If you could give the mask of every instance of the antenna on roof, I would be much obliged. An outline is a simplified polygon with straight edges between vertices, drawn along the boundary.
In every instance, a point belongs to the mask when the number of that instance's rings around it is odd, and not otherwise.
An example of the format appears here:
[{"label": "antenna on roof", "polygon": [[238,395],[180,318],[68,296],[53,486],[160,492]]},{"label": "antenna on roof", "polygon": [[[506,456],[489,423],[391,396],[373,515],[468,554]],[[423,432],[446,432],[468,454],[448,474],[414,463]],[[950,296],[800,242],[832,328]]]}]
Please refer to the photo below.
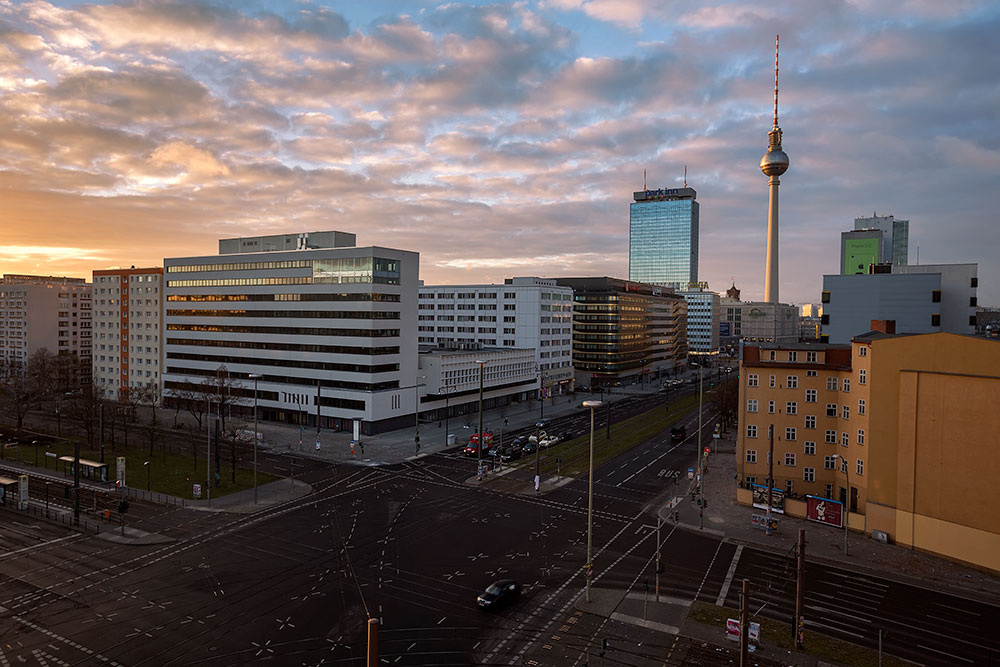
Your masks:
[{"label": "antenna on roof", "polygon": [[687,185],[687,165],[685,165],[684,168],[684,186],[686,189]]},{"label": "antenna on roof", "polygon": [[775,74],[774,97],[774,110],[773,127],[778,128],[778,57],[779,35],[776,35],[775,64]]},{"label": "antenna on roof", "polygon": [[646,177],[646,170],[644,167],[643,174],[643,188],[644,192],[647,188]]}]

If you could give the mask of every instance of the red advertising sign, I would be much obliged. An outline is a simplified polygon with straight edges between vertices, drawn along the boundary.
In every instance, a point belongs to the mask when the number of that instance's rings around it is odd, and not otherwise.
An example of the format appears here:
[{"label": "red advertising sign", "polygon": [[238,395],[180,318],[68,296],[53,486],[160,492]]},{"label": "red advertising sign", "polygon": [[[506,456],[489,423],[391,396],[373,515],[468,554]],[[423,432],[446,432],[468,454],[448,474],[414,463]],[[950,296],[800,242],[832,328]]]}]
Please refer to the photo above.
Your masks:
[{"label": "red advertising sign", "polygon": [[843,506],[840,502],[824,498],[809,495],[807,498],[807,519],[839,527],[843,527]]}]

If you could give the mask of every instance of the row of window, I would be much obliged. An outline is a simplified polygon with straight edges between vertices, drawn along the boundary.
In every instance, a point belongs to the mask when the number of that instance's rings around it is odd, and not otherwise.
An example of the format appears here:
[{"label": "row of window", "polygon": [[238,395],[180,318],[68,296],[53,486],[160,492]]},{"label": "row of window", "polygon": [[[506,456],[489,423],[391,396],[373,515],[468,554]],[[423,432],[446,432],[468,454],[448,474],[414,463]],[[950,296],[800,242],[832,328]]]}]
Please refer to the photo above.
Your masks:
[{"label": "row of window", "polygon": [[[747,373],[747,387],[760,387],[760,378],[759,374],[753,373]],[[790,375],[786,377],[785,385],[781,388],[794,389],[798,388],[798,375]],[[826,389],[830,391],[837,391],[839,383],[837,377],[829,376],[826,382]],[[866,369],[858,369],[858,383],[862,385],[866,385],[867,373]],[[850,392],[851,379],[847,378],[843,378],[841,391],[846,392]],[[775,375],[770,375],[768,385],[771,389],[777,387],[777,379]],[[806,374],[811,377],[815,376],[815,371],[810,371]],[[808,391],[815,392],[815,390],[806,390]]]},{"label": "row of window", "polygon": [[[795,350],[788,350],[781,361],[786,361],[791,363],[798,362],[799,351]],[[815,351],[806,351],[805,356],[805,363],[818,363],[818,353]],[[777,358],[777,350],[769,350],[768,361],[780,361]]]},{"label": "row of window", "polygon": [[[827,444],[837,444],[837,431],[833,429],[829,429],[825,431],[825,438],[824,442]],[[785,427],[785,441],[797,441],[797,427]],[[749,424],[746,427],[746,438],[755,440],[758,436],[758,429],[757,425]],[[865,445],[865,433],[864,429],[858,429],[856,441],[858,445]],[[849,446],[849,434],[846,432],[841,432],[841,446]],[[806,428],[815,428],[815,424],[811,427],[807,426]]]},{"label": "row of window", "polygon": [[[836,456],[826,456],[824,459],[824,469],[833,470],[836,468],[836,462],[839,457],[841,463],[841,472],[846,472],[847,460],[842,457]],[[797,463],[797,455],[793,452],[786,452],[784,455],[784,465],[787,467],[796,467]],[[753,464],[757,463],[757,450],[746,450],[745,454],[746,462]],[[860,475],[864,474],[864,459],[856,459],[856,474]],[[815,468],[809,467],[803,467],[804,472],[808,471],[809,478],[804,477],[804,481],[814,481]],[[810,453],[807,449],[806,454],[815,454],[815,449]],[[815,443],[806,443],[806,445],[812,444],[815,447]]]},{"label": "row of window", "polygon": [[[826,417],[838,417],[838,404],[834,403],[826,404]],[[785,410],[785,414],[790,415],[797,415],[797,401],[786,401]],[[759,405],[758,399],[747,399],[747,406],[746,411],[749,413],[757,413]],[[858,399],[858,415],[866,415],[866,399]],[[806,403],[816,403],[816,395],[815,390],[806,390]],[[841,417],[846,420],[850,418],[850,407],[846,405],[842,405],[840,411]],[[776,403],[773,399],[768,402],[768,414],[775,414]],[[812,428],[815,428],[815,416],[807,416],[807,429],[809,420],[813,420]]]}]

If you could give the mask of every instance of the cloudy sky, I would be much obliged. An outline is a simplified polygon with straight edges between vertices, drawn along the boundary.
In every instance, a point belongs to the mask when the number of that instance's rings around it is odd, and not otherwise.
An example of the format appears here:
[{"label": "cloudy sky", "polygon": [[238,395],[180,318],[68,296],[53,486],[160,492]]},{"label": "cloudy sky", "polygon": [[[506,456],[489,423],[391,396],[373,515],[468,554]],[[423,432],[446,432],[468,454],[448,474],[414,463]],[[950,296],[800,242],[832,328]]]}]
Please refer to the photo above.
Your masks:
[{"label": "cloudy sky", "polygon": [[421,276],[427,283],[500,281],[512,275],[627,275],[628,206],[647,169],[649,187],[678,187],[685,164],[701,205],[701,279],[723,291],[733,275],[748,299],[763,293],[767,184],[758,167],[771,123],[774,37],[781,33],[780,120],[792,166],[781,180],[781,297],[791,303],[818,301],[823,273],[837,272],[839,233],[873,211],[910,220],[910,261],[937,262],[979,262],[980,303],[1000,305],[1000,73],[1000,3],[967,0],[814,0],[701,4],[666,0],[532,0],[510,3],[359,1],[101,2],[0,1],[0,271],[86,276],[96,267],[161,265],[163,257],[214,254],[220,237],[335,229],[357,233],[359,245],[383,245],[421,252]]}]

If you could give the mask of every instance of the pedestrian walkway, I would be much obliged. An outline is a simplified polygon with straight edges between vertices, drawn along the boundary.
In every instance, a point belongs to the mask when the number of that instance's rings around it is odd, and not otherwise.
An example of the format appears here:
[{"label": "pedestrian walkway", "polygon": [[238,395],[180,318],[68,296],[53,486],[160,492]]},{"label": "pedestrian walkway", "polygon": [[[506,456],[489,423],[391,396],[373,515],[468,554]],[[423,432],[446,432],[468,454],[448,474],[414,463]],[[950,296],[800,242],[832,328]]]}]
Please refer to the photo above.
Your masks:
[{"label": "pedestrian walkway", "polygon": [[[892,544],[883,544],[860,532],[849,531],[848,555],[844,554],[844,529],[786,515],[779,515],[779,529],[769,535],[751,523],[751,515],[764,513],[761,509],[740,505],[736,501],[736,433],[729,432],[716,442],[715,450],[709,457],[704,487],[706,506],[702,523],[698,506],[687,497],[681,499],[678,507],[682,524],[693,530],[703,530],[726,536],[726,540],[786,553],[790,552],[797,540],[799,528],[806,530],[808,559],[854,570],[862,570],[910,584],[939,589],[951,593],[957,593],[996,604],[1000,602],[1000,577],[974,568]],[[662,511],[662,518],[667,519],[670,512]]]},{"label": "pedestrian walkway", "polygon": [[[319,434],[313,429],[269,422],[259,422],[257,427],[262,437],[261,449],[277,453],[289,453],[323,461],[364,465],[380,465],[393,464],[465,445],[471,435],[478,430],[478,412],[458,417],[421,424],[419,428],[420,448],[415,445],[416,426],[374,435],[362,435],[360,444],[352,444],[353,433],[346,431],[322,430]],[[612,388],[602,393],[581,392],[545,399],[542,406],[537,400],[486,410],[483,414],[484,430],[497,436],[534,425],[541,419],[552,419],[583,411],[582,401],[590,400],[621,401],[631,395],[655,393],[659,388],[659,384],[648,384]],[[454,444],[448,445],[448,433],[454,435]]]}]

